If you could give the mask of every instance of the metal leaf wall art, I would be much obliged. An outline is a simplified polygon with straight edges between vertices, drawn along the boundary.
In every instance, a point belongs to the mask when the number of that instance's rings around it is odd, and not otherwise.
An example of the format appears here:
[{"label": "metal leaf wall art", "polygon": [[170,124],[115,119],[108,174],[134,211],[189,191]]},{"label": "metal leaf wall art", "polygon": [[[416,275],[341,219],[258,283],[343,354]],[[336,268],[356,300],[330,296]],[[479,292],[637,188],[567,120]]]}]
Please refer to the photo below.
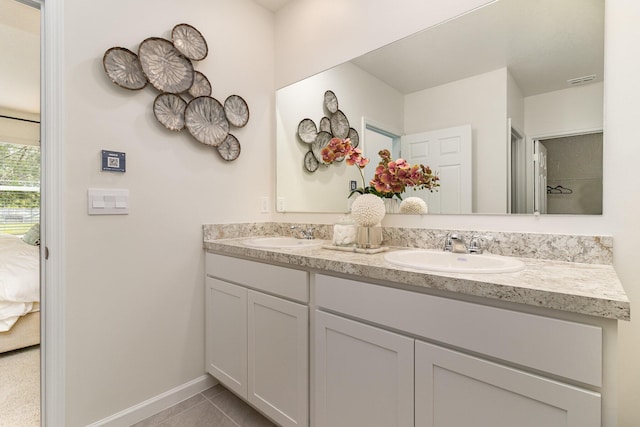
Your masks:
[{"label": "metal leaf wall art", "polygon": [[[337,97],[333,91],[327,90],[324,95],[324,100],[323,105],[326,115],[319,121],[319,128],[312,119],[308,118],[301,120],[298,126],[297,134],[298,140],[309,146],[309,151],[305,154],[304,161],[304,167],[309,172],[315,172],[318,168],[318,164],[325,164],[322,159],[321,154],[322,149],[327,145],[331,139],[335,137],[343,139],[348,138],[351,140],[351,144],[355,149],[359,144],[359,136],[357,131],[350,126],[348,119],[344,113],[339,109]],[[344,159],[336,159],[338,162]]]},{"label": "metal leaf wall art", "polygon": [[237,138],[230,133],[231,128],[243,128],[249,120],[249,108],[245,100],[239,95],[231,95],[221,102],[212,97],[212,86],[204,74],[194,69],[193,62],[203,60],[208,55],[208,47],[205,39],[197,29],[190,25],[182,23],[175,26],[171,33],[171,40],[155,37],[149,37],[140,43],[137,54],[123,47],[113,47],[107,50],[103,57],[104,70],[111,81],[120,87],[131,90],[141,90],[149,84],[160,92],[153,102],[153,113],[157,120],[166,128],[172,131],[180,131],[185,128],[198,142],[214,147],[223,160],[230,161],[235,160],[240,155],[240,144]]}]

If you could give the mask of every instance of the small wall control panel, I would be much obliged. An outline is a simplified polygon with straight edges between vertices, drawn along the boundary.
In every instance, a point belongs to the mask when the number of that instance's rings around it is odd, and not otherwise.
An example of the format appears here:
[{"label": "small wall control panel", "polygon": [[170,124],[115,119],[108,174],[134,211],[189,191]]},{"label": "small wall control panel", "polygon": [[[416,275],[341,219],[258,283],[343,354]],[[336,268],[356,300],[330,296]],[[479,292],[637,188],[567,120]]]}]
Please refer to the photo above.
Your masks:
[{"label": "small wall control panel", "polygon": [[129,189],[95,189],[90,188],[88,191],[88,215],[114,215],[129,214]]}]

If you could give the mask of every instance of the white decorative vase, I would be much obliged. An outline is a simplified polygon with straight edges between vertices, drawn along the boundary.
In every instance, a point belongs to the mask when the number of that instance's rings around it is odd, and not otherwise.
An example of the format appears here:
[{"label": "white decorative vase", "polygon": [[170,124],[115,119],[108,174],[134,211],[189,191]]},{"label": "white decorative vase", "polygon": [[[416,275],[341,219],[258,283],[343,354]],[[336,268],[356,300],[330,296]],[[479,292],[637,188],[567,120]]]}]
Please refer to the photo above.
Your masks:
[{"label": "white decorative vase", "polygon": [[398,213],[399,211],[399,206],[400,202],[398,199],[394,198],[383,198],[386,213]]},{"label": "white decorative vase", "polygon": [[376,249],[381,247],[382,241],[382,227],[378,226],[370,227],[364,227],[358,226],[356,234],[356,244],[358,248],[365,249]]},{"label": "white decorative vase", "polygon": [[401,202],[399,208],[399,213],[408,214],[428,214],[428,208],[425,201],[423,199],[416,197],[408,197]]},{"label": "white decorative vase", "polygon": [[385,207],[382,199],[372,194],[363,194],[355,199],[352,205],[351,210],[352,218],[359,226],[366,227],[372,227],[378,225],[384,217],[385,213]]}]

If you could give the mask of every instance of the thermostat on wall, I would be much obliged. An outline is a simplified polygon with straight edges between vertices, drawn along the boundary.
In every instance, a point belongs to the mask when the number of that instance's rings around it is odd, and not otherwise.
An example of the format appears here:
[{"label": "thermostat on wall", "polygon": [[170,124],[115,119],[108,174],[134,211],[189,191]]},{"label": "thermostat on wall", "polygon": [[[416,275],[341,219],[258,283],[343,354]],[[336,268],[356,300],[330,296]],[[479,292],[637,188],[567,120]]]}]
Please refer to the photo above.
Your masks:
[{"label": "thermostat on wall", "polygon": [[102,171],[125,172],[126,170],[126,153],[122,152],[118,152],[105,150],[102,150]]}]

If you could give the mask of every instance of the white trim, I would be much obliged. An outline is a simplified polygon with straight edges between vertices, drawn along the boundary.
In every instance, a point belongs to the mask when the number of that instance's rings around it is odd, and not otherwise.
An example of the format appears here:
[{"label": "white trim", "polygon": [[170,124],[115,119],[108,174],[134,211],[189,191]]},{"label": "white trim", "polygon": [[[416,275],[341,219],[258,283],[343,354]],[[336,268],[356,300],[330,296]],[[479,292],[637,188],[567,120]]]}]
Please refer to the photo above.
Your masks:
[{"label": "white trim", "polygon": [[552,132],[548,132],[541,134],[537,134],[529,138],[531,141],[536,140],[541,140],[572,136],[589,134],[596,133],[603,133],[604,131],[602,127],[592,128],[569,130]]},{"label": "white trim", "polygon": [[[41,261],[41,335],[42,339],[41,378],[41,426],[66,426],[65,411],[65,326],[64,322],[65,276],[63,257],[65,253],[63,204],[64,186],[63,174],[64,168],[64,67],[63,0],[39,0],[41,12],[41,132],[43,166],[42,171],[42,206],[43,220],[41,224],[42,230]],[[45,247],[50,255],[45,262]]]},{"label": "white trim", "polygon": [[193,396],[219,383],[214,378],[209,375],[202,375],[202,376],[172,389],[159,395],[89,425],[86,427],[99,427],[103,426],[116,427],[126,427],[143,420]]}]

